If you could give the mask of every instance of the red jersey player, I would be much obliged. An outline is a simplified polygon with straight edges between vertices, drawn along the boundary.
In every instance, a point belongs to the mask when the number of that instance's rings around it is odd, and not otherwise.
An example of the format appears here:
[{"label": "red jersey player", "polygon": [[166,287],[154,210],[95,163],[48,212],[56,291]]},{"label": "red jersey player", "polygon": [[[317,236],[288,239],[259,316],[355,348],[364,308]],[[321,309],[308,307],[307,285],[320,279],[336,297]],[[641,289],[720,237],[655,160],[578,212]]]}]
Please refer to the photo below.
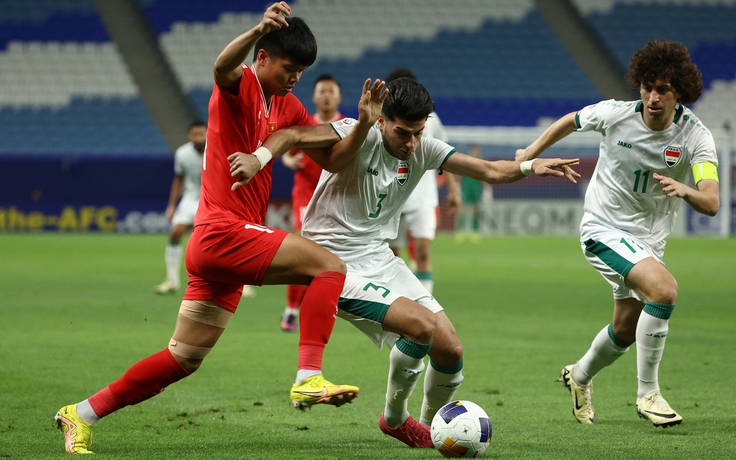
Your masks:
[{"label": "red jersey player", "polygon": [[[133,365],[124,375],[84,401],[61,408],[55,416],[57,427],[63,432],[66,451],[70,453],[89,453],[92,425],[102,418],[126,406],[136,404],[157,395],[169,385],[195,372],[219,338],[237,308],[243,285],[298,283],[309,284],[303,303],[297,379],[291,390],[291,402],[300,409],[316,404],[342,405],[358,395],[358,387],[334,385],[323,378],[321,372],[322,355],[334,325],[338,299],[345,280],[346,266],[340,259],[315,243],[296,235],[264,226],[272,178],[270,157],[246,155],[262,168],[249,183],[232,178],[228,157],[237,152],[253,152],[278,128],[311,123],[307,112],[291,91],[305,69],[316,60],[317,44],[304,20],[284,17],[292,12],[284,1],[269,6],[258,26],[230,41],[214,64],[215,83],[209,106],[209,133],[203,161],[200,204],[186,253],[189,283],[180,308],[174,333],[167,347]],[[254,61],[251,67],[242,63],[254,49]]]},{"label": "red jersey player", "polygon": [[[304,212],[315,190],[322,172],[322,168],[299,149],[295,149],[281,157],[285,166],[295,171],[292,193],[292,205],[294,228],[294,232],[300,234]],[[339,112],[339,106],[342,100],[340,84],[329,74],[320,74],[314,82],[313,100],[318,112],[311,116],[313,124],[328,123],[339,120],[345,117]],[[287,332],[296,331],[298,312],[306,292],[307,286],[296,284],[289,284],[287,288],[287,305],[281,319],[281,329]]]}]

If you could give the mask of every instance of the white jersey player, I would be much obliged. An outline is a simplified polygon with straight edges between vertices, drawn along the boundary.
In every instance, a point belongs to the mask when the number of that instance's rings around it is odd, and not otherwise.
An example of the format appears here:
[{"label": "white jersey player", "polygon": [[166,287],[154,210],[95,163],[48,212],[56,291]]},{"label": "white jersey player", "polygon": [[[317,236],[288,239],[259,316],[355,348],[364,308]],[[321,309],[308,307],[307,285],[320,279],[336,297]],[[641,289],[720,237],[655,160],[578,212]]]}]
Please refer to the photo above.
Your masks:
[{"label": "white jersey player", "polygon": [[183,251],[180,242],[184,234],[192,229],[200,195],[202,161],[206,137],[206,125],[200,121],[195,121],[189,126],[189,141],[175,151],[174,168],[175,176],[172,182],[166,216],[171,222],[171,226],[168,243],[165,250],[166,280],[155,287],[155,291],[160,294],[172,293],[180,289],[180,270]]},{"label": "white jersey player", "polygon": [[599,332],[587,353],[576,364],[563,367],[559,379],[570,390],[573,401],[573,412],[580,423],[595,424],[596,416],[590,398],[591,381],[596,374],[626,352],[636,341],[638,382],[637,413],[657,426],[665,427],[680,424],[683,418],[671,408],[660,392],[658,369],[667,336],[669,319],[674,309],[678,291],[676,281],[663,264],[665,239],[672,231],[677,212],[683,199],[697,212],[712,216],[718,212],[719,200],[716,151],[711,133],[683,103],[696,102],[702,90],[701,76],[682,44],[663,41],[652,41],[633,55],[630,65],[628,78],[632,88],[639,88],[642,100],[629,102],[603,101],[562,117],[526,149],[517,152],[517,159],[534,159],[553,143],[574,131],[595,131],[603,134],[597,164],[585,196],[584,215],[580,224],[581,244],[585,257],[613,287],[614,309],[613,321]]},{"label": "white jersey player", "polygon": [[[339,256],[347,265],[346,281],[339,302],[339,316],[350,321],[380,347],[385,343],[392,347],[385,409],[379,420],[380,430],[412,447],[433,447],[428,426],[437,410],[451,400],[462,380],[462,346],[450,321],[440,305],[422,285],[401,259],[392,253],[385,239],[396,237],[400,210],[426,171],[442,169],[455,174],[466,175],[491,183],[506,183],[519,180],[532,173],[565,176],[560,168],[576,164],[577,160],[538,160],[529,170],[529,163],[510,161],[488,162],[459,153],[444,142],[422,137],[426,121],[434,106],[426,89],[413,79],[401,78],[388,83],[377,126],[357,126],[355,120],[347,119],[332,123],[330,131],[321,126],[290,128],[276,132],[264,144],[263,149],[283,154],[295,145],[306,147],[334,144],[321,158],[312,151],[313,158],[325,169],[306,212],[302,234]],[[424,381],[424,397],[420,422],[410,417],[407,407],[408,398],[424,368],[423,358],[428,354],[431,360]],[[335,161],[335,152],[346,145],[353,145],[352,154]],[[367,109],[362,103],[359,107],[362,118]],[[568,169],[568,177],[574,181],[574,172]],[[369,80],[364,87],[364,100],[368,88]],[[232,174],[242,173],[238,168]]]},{"label": "white jersey player", "polygon": [[[432,242],[436,236],[439,199],[437,175],[436,170],[430,170],[425,173],[413,192],[408,199],[401,213],[397,237],[388,242],[395,255],[400,255],[401,248],[407,247],[412,269],[416,276],[428,291],[432,294],[434,283],[430,253]],[[432,112],[427,119],[423,133],[423,138],[433,138],[447,142],[447,133],[439,117],[436,112]],[[447,200],[449,213],[456,212],[461,203],[459,187],[453,175],[449,174],[445,176],[448,191]],[[406,68],[397,68],[390,72],[386,78],[387,82],[403,77],[411,78],[416,80],[416,76]]]}]

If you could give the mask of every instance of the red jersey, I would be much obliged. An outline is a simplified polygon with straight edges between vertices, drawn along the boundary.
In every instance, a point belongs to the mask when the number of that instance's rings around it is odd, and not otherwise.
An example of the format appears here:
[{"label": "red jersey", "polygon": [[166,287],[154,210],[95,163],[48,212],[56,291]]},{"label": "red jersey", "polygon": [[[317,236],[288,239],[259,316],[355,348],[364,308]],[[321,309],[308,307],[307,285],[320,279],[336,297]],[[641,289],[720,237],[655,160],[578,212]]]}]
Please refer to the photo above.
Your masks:
[{"label": "red jersey", "polygon": [[[321,167],[305,154],[299,164],[303,167],[295,171],[294,178],[294,185],[292,191],[292,202],[294,207],[305,207],[311,198],[317,186],[322,171]],[[318,112],[310,117],[311,124],[317,125],[323,123],[320,119]],[[330,123],[345,118],[345,116],[337,112],[333,118],[326,122]]]},{"label": "red jersey", "polygon": [[272,96],[269,108],[253,67],[242,64],[243,74],[240,80],[238,94],[232,94],[215,83],[209,105],[209,114],[207,140],[202,166],[202,178],[200,202],[194,225],[243,219],[258,224],[264,224],[272,182],[272,162],[270,162],[245,185],[231,192],[231,186],[238,180],[231,176],[228,156],[235,152],[252,153],[276,130],[290,126],[312,124],[309,115],[299,100],[291,92],[285,96]]}]

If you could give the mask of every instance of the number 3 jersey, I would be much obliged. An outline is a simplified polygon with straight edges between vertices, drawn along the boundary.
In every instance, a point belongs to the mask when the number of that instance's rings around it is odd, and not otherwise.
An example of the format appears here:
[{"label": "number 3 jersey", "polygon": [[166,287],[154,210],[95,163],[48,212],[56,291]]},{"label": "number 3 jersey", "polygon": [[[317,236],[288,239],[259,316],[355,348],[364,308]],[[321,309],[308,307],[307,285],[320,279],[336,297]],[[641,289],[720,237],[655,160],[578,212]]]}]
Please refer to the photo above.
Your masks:
[{"label": "number 3 jersey", "polygon": [[652,244],[662,242],[672,231],[682,198],[667,197],[659,182],[652,177],[654,173],[669,177],[679,182],[692,185],[692,165],[705,162],[717,163],[715,145],[711,133],[690,110],[680,104],[676,108],[674,122],[663,131],[653,131],[646,126],[642,117],[643,103],[608,100],[583,108],[576,116],[577,132],[595,131],[604,135],[600,145],[598,162],[586,192],[582,225],[591,221],[596,221],[609,227],[626,231]]},{"label": "number 3 jersey", "polygon": [[[396,238],[400,213],[406,201],[426,171],[440,168],[456,150],[444,142],[436,139],[422,138],[413,155],[406,161],[400,160],[388,153],[384,146],[381,132],[378,125],[374,125],[353,161],[336,174],[323,171],[316,189],[306,211],[302,231],[302,235],[318,243],[347,262],[354,260],[382,249],[389,250],[386,240]],[[357,122],[353,119],[347,118],[331,124],[341,139],[348,135]]]}]

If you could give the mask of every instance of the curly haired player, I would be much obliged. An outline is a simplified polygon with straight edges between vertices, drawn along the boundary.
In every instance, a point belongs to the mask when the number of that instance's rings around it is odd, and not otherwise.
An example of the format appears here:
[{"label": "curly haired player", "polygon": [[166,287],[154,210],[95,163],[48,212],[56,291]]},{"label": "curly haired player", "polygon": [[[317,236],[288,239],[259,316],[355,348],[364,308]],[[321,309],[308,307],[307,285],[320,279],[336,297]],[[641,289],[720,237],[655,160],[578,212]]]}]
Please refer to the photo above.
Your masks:
[{"label": "curly haired player", "polygon": [[636,408],[639,416],[662,428],[680,424],[683,417],[672,409],[660,393],[658,370],[668,333],[668,324],[677,300],[678,287],[675,279],[662,263],[666,238],[672,232],[677,212],[683,200],[698,213],[715,216],[719,208],[719,196],[716,149],[711,133],[684,104],[694,103],[703,91],[701,73],[691,61],[688,51],[681,43],[658,41],[649,42],[634,54],[630,62],[628,78],[631,87],[639,90],[642,100],[626,102],[607,100],[568,114],[559,119],[528,147],[517,152],[517,159],[529,160],[537,157],[546,149],[572,132],[597,131],[603,135],[597,165],[585,196],[584,213],[580,226],[581,246],[586,259],[612,285],[614,304],[613,321],[601,329],[579,362],[563,367],[559,378],[572,395],[574,416],[583,424],[595,423],[596,415],[591,402],[592,379],[604,368],[612,364],[636,342],[638,389]]}]

